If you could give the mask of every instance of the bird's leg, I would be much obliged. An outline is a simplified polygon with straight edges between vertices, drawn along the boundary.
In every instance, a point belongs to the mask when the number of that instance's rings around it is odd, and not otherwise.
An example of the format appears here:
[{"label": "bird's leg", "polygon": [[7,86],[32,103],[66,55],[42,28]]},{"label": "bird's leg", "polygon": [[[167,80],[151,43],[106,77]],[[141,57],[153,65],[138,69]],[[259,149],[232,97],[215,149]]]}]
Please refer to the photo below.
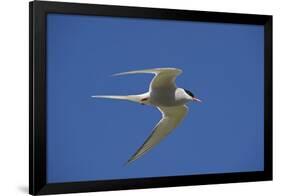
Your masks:
[{"label": "bird's leg", "polygon": [[143,97],[140,101],[142,102],[139,102],[143,105],[145,105],[145,104],[148,100],[150,98],[146,97],[144,99]]}]

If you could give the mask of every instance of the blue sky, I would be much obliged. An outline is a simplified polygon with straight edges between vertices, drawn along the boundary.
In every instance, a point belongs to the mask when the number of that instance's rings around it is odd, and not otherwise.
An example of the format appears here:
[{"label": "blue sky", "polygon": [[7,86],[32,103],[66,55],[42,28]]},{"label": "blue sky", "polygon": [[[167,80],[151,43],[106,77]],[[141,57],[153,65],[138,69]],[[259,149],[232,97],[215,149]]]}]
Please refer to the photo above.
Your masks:
[{"label": "blue sky", "polygon": [[[71,15],[49,14],[47,18],[47,159],[47,182],[65,182],[146,177],[221,173],[263,170],[263,26],[249,25],[179,21],[123,18]],[[112,73],[157,67],[175,67],[183,70],[183,74],[177,78],[177,85],[193,92],[203,103],[190,103],[188,115],[178,128],[157,146],[138,160],[127,166],[123,165],[150,134],[161,115],[156,108],[123,101],[96,99],[91,98],[92,95],[121,95],[142,93],[147,91],[152,75],[137,75],[110,77]]]}]

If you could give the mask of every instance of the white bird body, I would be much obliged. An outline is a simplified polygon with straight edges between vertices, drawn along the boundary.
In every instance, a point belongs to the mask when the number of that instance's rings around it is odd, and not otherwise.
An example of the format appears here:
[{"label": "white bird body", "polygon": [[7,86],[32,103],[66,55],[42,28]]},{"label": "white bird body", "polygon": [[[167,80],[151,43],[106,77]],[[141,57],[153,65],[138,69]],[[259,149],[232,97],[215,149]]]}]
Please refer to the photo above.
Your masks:
[{"label": "white bird body", "polygon": [[149,91],[145,93],[136,95],[129,95],[123,96],[111,95],[91,96],[97,98],[106,98],[113,99],[126,100],[142,104],[155,106],[162,114],[162,119],[158,123],[153,130],[151,134],[143,144],[131,157],[128,161],[128,163],[132,162],[140,157],[146,152],[152,148],[157,144],[174,129],[175,129],[182,120],[186,115],[188,111],[188,108],[185,104],[190,101],[197,101],[201,102],[199,99],[195,98],[191,92],[181,88],[177,88],[175,83],[176,77],[182,73],[181,69],[171,68],[158,68],[154,69],[150,69],[133,71],[114,74],[114,76],[119,76],[123,75],[132,74],[146,73],[155,74],[155,76],[152,80],[149,87]]}]

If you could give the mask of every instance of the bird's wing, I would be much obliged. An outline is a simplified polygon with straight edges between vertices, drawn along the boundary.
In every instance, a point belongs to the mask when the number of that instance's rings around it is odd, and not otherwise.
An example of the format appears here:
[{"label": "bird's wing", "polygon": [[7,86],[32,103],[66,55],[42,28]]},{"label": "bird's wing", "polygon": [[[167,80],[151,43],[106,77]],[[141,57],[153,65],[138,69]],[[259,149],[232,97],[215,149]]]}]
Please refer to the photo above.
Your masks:
[{"label": "bird's wing", "polygon": [[155,76],[151,82],[150,84],[150,88],[155,88],[164,87],[168,88],[170,86],[175,87],[175,83],[176,77],[182,73],[182,70],[175,68],[157,68],[153,69],[150,69],[140,70],[125,72],[114,74],[114,76],[117,76],[131,74],[148,73],[156,75]]},{"label": "bird's wing", "polygon": [[156,145],[175,128],[177,127],[177,126],[185,116],[187,114],[188,110],[187,106],[183,105],[182,106],[168,107],[158,107],[158,108],[162,114],[162,118],[158,123],[153,130],[153,131],[143,144],[132,156],[128,161],[128,163],[132,162],[140,157],[145,153],[151,149]]}]

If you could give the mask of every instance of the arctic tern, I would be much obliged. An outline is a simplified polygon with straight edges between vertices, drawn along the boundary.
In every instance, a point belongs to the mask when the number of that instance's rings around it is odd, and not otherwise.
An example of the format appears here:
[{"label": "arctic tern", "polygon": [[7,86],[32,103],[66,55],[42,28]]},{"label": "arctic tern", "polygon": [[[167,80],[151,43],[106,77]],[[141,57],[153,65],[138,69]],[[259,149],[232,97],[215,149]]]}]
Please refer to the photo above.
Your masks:
[{"label": "arctic tern", "polygon": [[188,112],[188,108],[186,104],[191,101],[201,102],[201,100],[195,97],[191,91],[182,88],[178,88],[175,83],[176,77],[182,73],[182,70],[175,68],[157,68],[153,69],[149,69],[132,71],[114,74],[114,76],[118,76],[130,74],[153,74],[155,75],[150,84],[148,92],[142,94],[132,95],[105,95],[91,96],[97,98],[103,98],[125,100],[134,102],[139,103],[143,105],[151,105],[158,108],[158,109],[162,114],[162,118],[154,128],[150,136],[146,140],[131,157],[126,163],[130,163],[141,157],[145,153],[151,149],[170,133],[181,122]]}]

